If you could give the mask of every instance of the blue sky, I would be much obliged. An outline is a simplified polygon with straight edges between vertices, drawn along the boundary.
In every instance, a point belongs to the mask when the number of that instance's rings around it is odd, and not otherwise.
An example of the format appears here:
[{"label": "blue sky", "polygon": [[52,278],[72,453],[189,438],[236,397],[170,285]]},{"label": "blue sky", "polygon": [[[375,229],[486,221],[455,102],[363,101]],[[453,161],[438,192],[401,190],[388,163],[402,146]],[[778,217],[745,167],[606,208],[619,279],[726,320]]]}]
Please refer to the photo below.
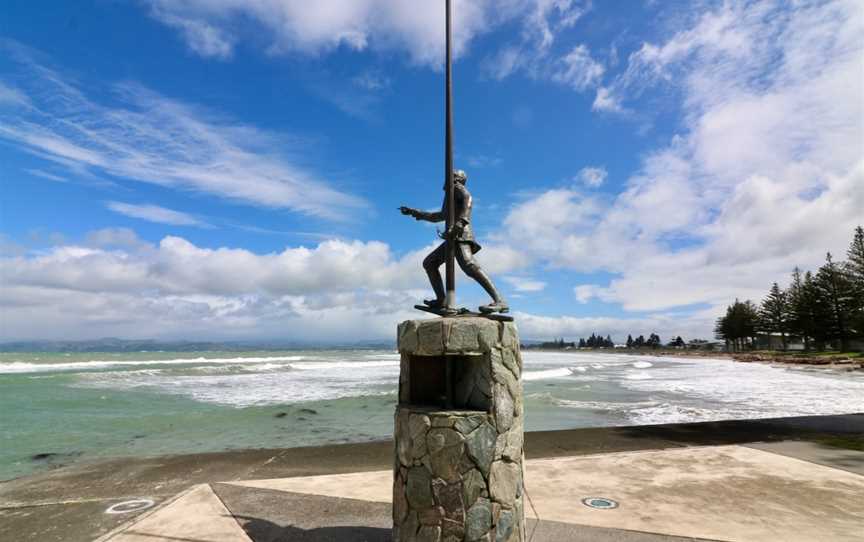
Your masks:
[{"label": "blue sky", "polygon": [[[104,337],[323,340],[387,339],[398,321],[415,316],[410,305],[429,294],[419,262],[435,241],[435,229],[397,214],[399,204],[431,209],[440,203],[443,162],[442,2],[265,0],[254,4],[230,0],[49,3],[10,1],[0,11],[0,215],[3,324],[0,339]],[[506,294],[526,338],[635,333],[709,337],[713,320],[734,297],[760,297],[773,281],[784,282],[794,265],[813,268],[828,249],[842,254],[864,207],[862,86],[864,10],[857,2],[583,2],[563,0],[455,1],[455,165],[468,171],[481,259]],[[481,291],[461,276],[459,300],[469,306],[486,302]]]}]

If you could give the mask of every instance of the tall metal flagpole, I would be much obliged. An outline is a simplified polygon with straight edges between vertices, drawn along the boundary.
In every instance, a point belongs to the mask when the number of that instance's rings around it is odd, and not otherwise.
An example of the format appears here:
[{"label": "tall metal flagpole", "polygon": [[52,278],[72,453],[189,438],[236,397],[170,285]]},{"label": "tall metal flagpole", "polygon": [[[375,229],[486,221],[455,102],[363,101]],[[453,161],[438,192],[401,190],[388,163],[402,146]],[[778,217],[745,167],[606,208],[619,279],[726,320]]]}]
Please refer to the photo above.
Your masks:
[{"label": "tall metal flagpole", "polygon": [[[445,27],[446,36],[445,45],[445,114],[446,118],[445,139],[445,178],[447,209],[445,231],[450,232],[455,223],[454,187],[453,170],[453,147],[452,126],[453,122],[452,107],[451,31],[451,0],[446,0],[445,15],[446,20]],[[456,299],[455,288],[455,242],[451,239],[446,239],[446,297],[445,306],[447,310],[455,310]]]}]

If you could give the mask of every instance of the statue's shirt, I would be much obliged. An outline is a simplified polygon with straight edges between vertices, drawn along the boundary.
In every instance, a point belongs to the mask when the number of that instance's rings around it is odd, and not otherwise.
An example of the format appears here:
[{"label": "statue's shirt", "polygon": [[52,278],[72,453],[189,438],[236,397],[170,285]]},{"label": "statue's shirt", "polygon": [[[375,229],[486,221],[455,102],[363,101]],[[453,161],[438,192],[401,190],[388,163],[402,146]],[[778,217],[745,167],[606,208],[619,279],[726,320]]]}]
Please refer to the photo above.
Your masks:
[{"label": "statue's shirt", "polygon": [[[456,239],[457,242],[470,244],[473,253],[477,253],[482,247],[476,242],[471,224],[472,204],[472,198],[470,193],[464,185],[460,183],[454,183],[455,220],[457,224],[461,222],[464,226],[461,233]],[[446,194],[445,201],[442,207],[446,212]]]}]

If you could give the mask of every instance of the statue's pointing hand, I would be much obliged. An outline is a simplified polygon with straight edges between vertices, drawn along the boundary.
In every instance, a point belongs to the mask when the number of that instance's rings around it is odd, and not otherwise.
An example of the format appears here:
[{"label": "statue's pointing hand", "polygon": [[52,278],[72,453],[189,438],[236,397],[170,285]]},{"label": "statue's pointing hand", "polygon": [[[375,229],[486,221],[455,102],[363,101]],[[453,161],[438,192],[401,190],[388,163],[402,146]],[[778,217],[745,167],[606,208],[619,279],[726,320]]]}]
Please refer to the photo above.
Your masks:
[{"label": "statue's pointing hand", "polygon": [[403,215],[413,216],[414,218],[419,220],[419,218],[416,210],[412,208],[404,206],[399,207],[399,209]]}]

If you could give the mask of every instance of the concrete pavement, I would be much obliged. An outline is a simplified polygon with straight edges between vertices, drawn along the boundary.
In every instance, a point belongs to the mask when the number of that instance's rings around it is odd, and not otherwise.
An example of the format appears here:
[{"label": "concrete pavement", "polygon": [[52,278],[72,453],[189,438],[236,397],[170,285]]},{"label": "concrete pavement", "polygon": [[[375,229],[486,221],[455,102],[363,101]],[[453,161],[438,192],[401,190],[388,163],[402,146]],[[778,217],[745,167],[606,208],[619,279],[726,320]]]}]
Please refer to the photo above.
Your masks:
[{"label": "concrete pavement", "polygon": [[[864,512],[853,503],[864,502],[863,452],[827,446],[823,442],[851,443],[852,448],[864,443],[864,415],[854,415],[617,428],[598,428],[526,434],[527,487],[542,520],[536,524],[535,541],[628,541],[691,540],[701,537],[718,540],[805,540],[813,526],[820,525],[821,540],[863,540],[853,526],[864,525]],[[391,442],[281,450],[260,450],[152,458],[137,458],[78,465],[0,484],[0,541],[89,541],[108,534],[103,540],[224,540],[276,541],[281,540],[388,540],[390,523],[388,474],[392,459]],[[126,514],[105,514],[109,506],[133,498],[151,498],[158,507]],[[586,508],[577,499],[597,495],[620,500],[619,509],[598,511]],[[193,526],[198,517],[217,532]]]}]

